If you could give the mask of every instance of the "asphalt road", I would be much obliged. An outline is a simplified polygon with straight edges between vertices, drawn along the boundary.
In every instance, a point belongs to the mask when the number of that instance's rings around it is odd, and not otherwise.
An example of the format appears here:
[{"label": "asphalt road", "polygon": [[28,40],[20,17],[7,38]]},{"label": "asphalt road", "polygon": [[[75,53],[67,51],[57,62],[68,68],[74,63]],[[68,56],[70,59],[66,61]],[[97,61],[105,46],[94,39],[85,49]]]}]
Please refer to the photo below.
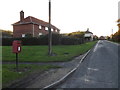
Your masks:
[{"label": "asphalt road", "polygon": [[65,81],[61,84],[60,85],[55,87],[56,88],[118,88],[118,53],[119,55],[118,50],[118,45],[105,40],[100,40],[93,49],[84,60],[80,65],[76,71]]}]

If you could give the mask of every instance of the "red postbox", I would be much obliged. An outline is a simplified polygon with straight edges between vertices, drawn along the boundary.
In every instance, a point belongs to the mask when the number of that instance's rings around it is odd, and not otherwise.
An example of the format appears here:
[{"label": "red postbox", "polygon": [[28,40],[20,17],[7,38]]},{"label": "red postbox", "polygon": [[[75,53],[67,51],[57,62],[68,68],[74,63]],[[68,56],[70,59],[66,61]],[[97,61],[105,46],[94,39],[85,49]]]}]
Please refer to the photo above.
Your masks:
[{"label": "red postbox", "polygon": [[12,44],[12,52],[15,53],[20,53],[21,51],[21,41],[15,40],[14,40]]}]

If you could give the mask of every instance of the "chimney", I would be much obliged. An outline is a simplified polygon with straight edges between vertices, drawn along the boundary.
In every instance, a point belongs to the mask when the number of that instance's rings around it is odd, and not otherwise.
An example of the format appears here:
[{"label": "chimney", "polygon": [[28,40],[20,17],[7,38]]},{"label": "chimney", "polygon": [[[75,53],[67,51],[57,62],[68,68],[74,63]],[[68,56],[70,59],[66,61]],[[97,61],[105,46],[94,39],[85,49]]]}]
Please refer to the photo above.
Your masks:
[{"label": "chimney", "polygon": [[23,22],[24,18],[24,12],[22,10],[20,13],[20,21]]}]

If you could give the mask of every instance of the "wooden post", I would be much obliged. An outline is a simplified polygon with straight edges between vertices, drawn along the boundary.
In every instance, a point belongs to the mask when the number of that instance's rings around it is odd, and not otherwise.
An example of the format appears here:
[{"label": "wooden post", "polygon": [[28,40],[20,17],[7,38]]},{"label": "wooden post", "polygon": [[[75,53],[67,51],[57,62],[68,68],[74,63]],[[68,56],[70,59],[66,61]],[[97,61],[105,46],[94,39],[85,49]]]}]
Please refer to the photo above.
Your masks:
[{"label": "wooden post", "polygon": [[49,30],[48,41],[49,39],[48,43],[49,41],[48,50],[48,54],[51,55],[52,53],[52,38],[51,25],[51,0],[49,0]]},{"label": "wooden post", "polygon": [[16,53],[16,71],[18,71],[18,53]]}]

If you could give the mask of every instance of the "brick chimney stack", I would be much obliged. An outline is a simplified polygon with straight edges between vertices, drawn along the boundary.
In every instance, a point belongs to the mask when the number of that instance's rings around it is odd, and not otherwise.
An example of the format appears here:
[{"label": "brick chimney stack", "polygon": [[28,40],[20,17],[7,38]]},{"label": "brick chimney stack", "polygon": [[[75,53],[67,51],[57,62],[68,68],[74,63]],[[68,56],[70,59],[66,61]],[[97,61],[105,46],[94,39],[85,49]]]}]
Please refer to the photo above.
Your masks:
[{"label": "brick chimney stack", "polygon": [[22,10],[20,13],[20,21],[23,22],[24,18],[24,12]]}]

